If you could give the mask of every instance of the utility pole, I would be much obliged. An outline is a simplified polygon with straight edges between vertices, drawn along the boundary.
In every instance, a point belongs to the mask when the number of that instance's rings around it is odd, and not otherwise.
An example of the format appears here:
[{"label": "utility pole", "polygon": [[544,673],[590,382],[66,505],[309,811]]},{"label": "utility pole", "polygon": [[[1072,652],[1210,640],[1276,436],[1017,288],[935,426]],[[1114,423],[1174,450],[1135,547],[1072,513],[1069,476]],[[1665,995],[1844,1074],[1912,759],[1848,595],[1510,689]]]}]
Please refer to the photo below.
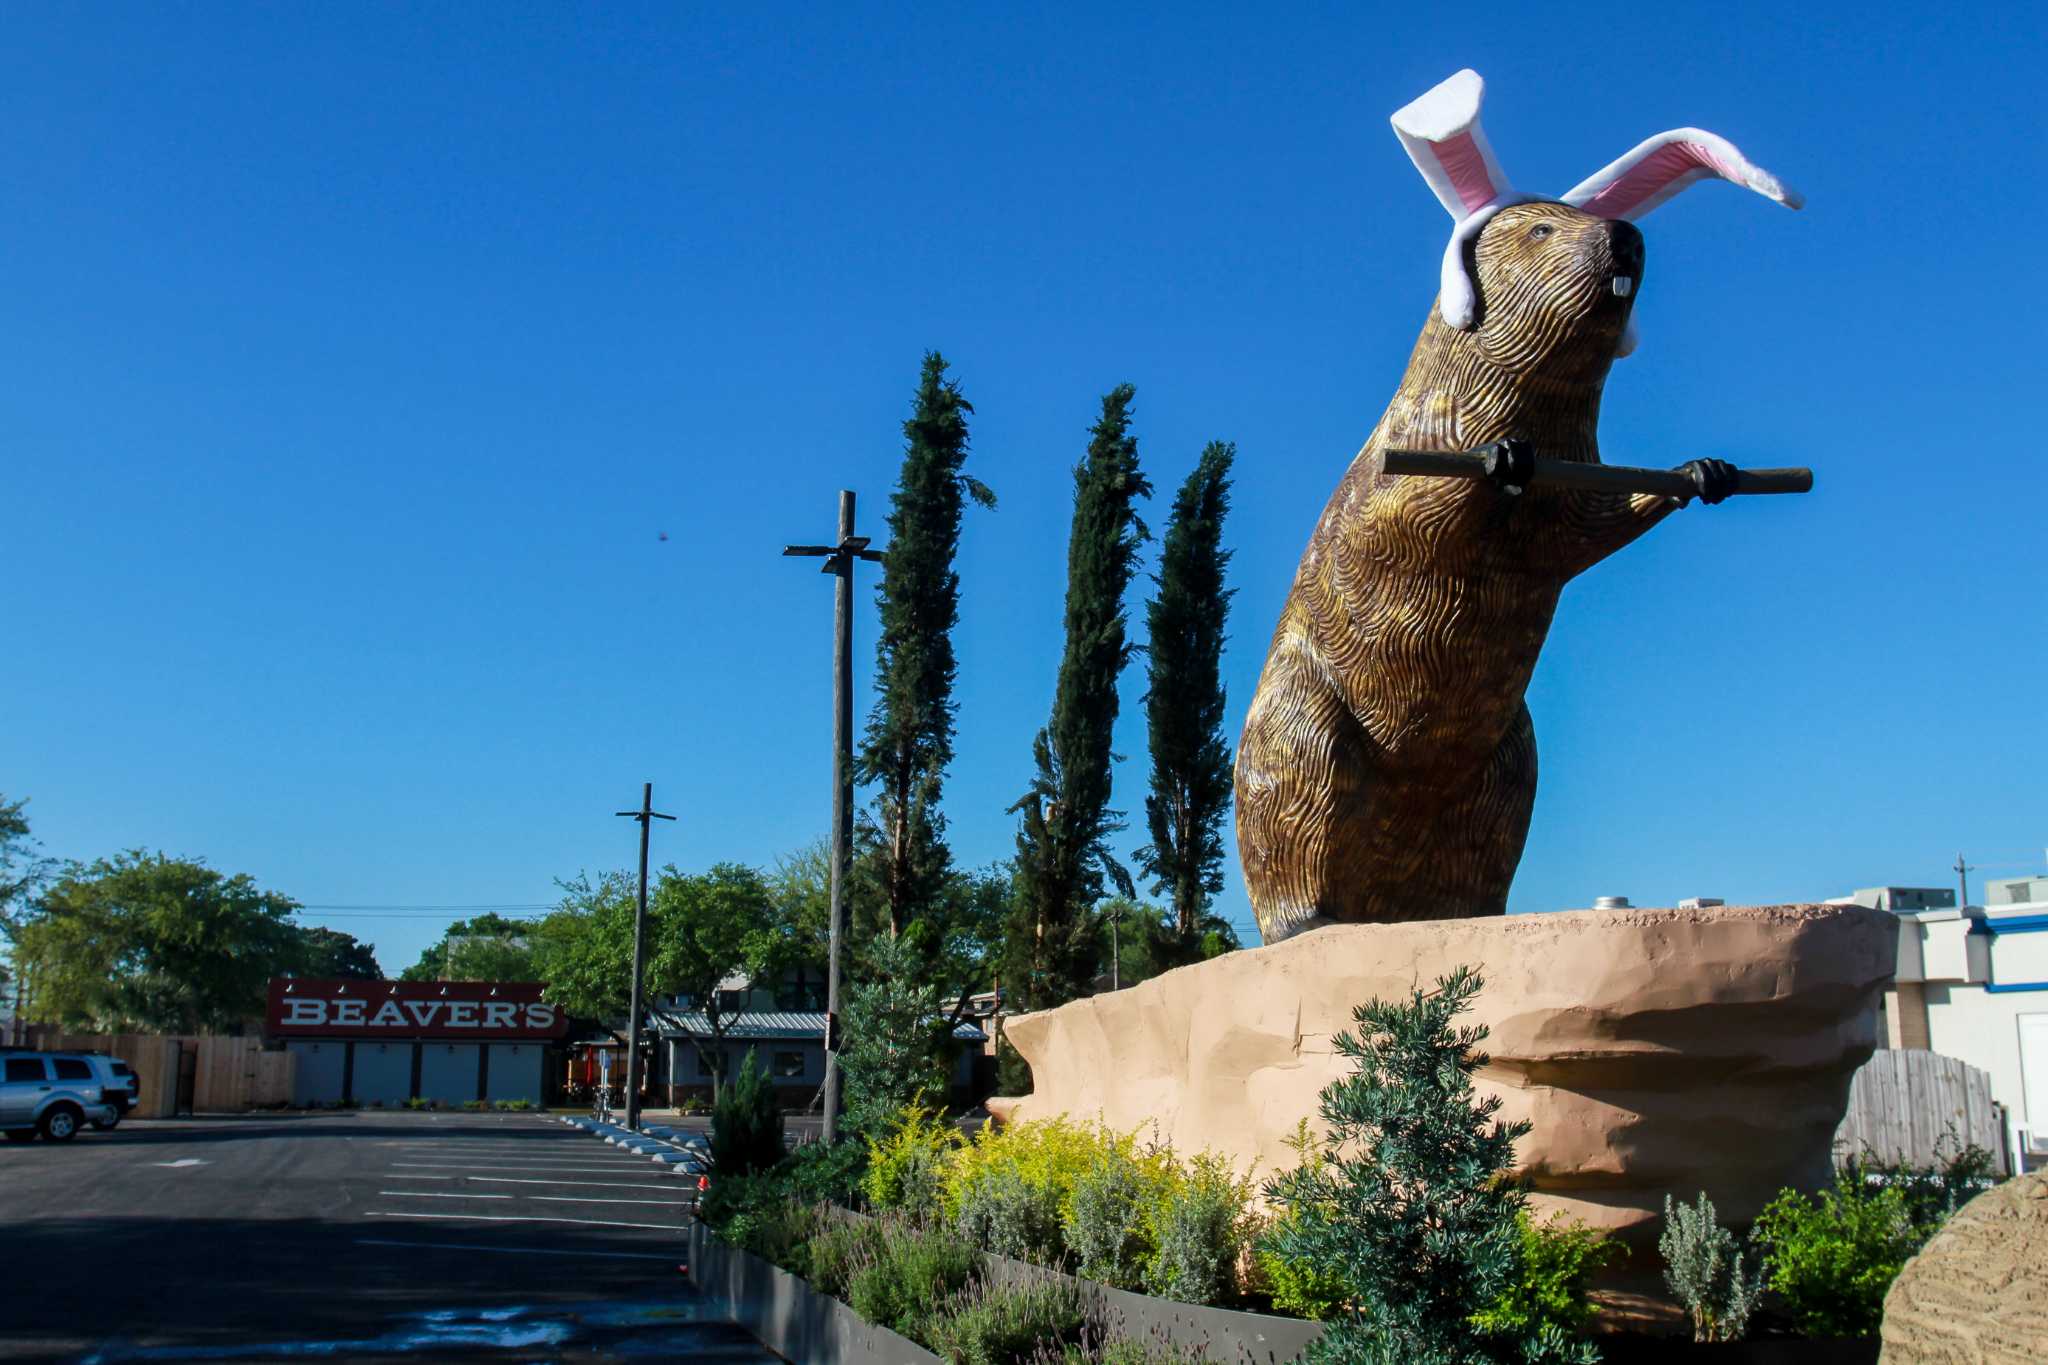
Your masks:
[{"label": "utility pole", "polygon": [[1963,854],[1959,851],[1954,867],[1959,877],[1961,893],[1959,907],[1968,905],[1968,891],[1967,874],[1975,867],[1965,864]]},{"label": "utility pole", "polygon": [[639,1041],[642,1012],[642,984],[647,903],[647,874],[651,821],[656,818],[673,821],[676,817],[652,811],[651,784],[643,784],[643,804],[639,811],[618,811],[617,816],[634,819],[640,824],[638,895],[635,921],[626,1074],[626,1128],[637,1131],[639,1117],[640,1067]]},{"label": "utility pole", "polygon": [[826,1038],[826,1071],[823,1094],[823,1140],[828,1146],[836,1141],[840,1107],[839,1026],[842,981],[841,958],[845,927],[845,890],[852,838],[852,611],[853,565],[857,560],[880,561],[883,552],[869,548],[871,538],[854,535],[856,493],[840,489],[838,509],[838,542],[833,545],[790,545],[783,550],[784,557],[824,557],[820,572],[835,576],[833,784]]}]

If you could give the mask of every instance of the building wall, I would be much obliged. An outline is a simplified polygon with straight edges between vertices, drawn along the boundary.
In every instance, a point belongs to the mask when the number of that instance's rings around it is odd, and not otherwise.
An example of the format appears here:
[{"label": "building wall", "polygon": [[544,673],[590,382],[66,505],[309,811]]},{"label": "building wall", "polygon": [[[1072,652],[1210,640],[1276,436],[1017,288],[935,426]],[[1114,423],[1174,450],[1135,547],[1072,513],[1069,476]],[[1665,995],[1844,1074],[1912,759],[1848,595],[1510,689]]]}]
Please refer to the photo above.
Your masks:
[{"label": "building wall", "polygon": [[542,1101],[544,1045],[530,1043],[512,1044],[499,1043],[490,1045],[487,1099],[494,1101],[524,1099],[536,1104]]},{"label": "building wall", "polygon": [[343,1098],[346,1043],[322,1041],[291,1041],[286,1048],[296,1059],[292,1103],[297,1106],[332,1103]]},{"label": "building wall", "polygon": [[[2048,1016],[2048,990],[1995,992],[1976,986],[1929,982],[1925,987],[1928,1046],[1931,1051],[1954,1057],[1991,1073],[1994,1098],[2033,1132],[2048,1138],[2048,1094],[2036,1094],[2030,1102],[2021,1049],[2022,1020],[2031,1016]],[[2048,1082],[2041,1073],[2048,1057],[2030,1058],[2039,1079]]]},{"label": "building wall", "polygon": [[401,1104],[412,1094],[412,1045],[408,1043],[380,1043],[357,1040],[354,1044],[354,1058],[351,1097],[362,1104],[379,1103],[387,1107]]},{"label": "building wall", "polygon": [[[428,1042],[421,1045],[419,1096],[446,1104],[458,1104],[478,1098],[479,1044]],[[359,1057],[363,1047],[358,1044]]]}]

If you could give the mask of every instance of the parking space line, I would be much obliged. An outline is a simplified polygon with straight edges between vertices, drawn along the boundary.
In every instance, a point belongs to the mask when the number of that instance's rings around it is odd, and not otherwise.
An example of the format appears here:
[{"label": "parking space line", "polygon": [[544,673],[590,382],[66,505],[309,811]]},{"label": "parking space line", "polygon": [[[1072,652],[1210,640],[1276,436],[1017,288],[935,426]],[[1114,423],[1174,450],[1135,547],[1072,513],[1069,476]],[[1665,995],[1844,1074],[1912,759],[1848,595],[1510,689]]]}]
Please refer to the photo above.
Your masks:
[{"label": "parking space line", "polygon": [[[462,1178],[471,1181],[494,1183],[512,1183],[554,1185],[572,1185],[580,1187],[632,1188],[652,1190],[674,1190],[678,1187],[672,1183],[590,1181],[575,1178],[558,1180],[511,1177],[470,1176]],[[427,1179],[437,1179],[446,1177],[423,1177]]]},{"label": "parking space line", "polygon": [[476,1194],[441,1192],[423,1192],[382,1190],[377,1193],[381,1196],[468,1199],[509,1199],[515,1197],[508,1194],[496,1194],[488,1193]]},{"label": "parking space line", "polygon": [[638,1259],[675,1262],[675,1253],[635,1253],[493,1246],[478,1244],[457,1244],[433,1243],[388,1239],[355,1239],[358,1245],[428,1249],[448,1249],[506,1254],[617,1259]]},{"label": "parking space line", "polygon": [[679,1206],[687,1207],[695,1201],[684,1199],[672,1199],[656,1200],[604,1197],[584,1197],[528,1195],[525,1198],[538,1202],[594,1202],[598,1203]]},{"label": "parking space line", "polygon": [[371,1217],[446,1220],[557,1223],[656,1230],[673,1233],[682,1230],[677,1224],[652,1224],[606,1220],[532,1215],[475,1215],[451,1213],[428,1213],[370,1210],[364,1216]]},{"label": "parking space line", "polygon": [[[492,1162],[393,1162],[392,1168],[440,1170],[512,1170],[534,1173],[545,1171],[575,1171],[597,1173],[621,1173],[623,1163],[596,1165],[559,1165],[515,1166]],[[644,1169],[644,1162],[632,1162],[635,1168]]]}]

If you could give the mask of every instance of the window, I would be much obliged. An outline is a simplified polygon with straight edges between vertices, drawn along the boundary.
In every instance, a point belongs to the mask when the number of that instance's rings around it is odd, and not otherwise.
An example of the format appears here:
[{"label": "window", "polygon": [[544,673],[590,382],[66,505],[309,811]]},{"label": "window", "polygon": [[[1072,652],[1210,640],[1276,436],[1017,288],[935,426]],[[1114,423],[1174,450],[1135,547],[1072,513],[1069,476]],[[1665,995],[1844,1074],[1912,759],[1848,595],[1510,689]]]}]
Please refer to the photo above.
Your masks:
[{"label": "window", "polygon": [[70,1058],[55,1058],[53,1062],[56,1079],[67,1081],[91,1081],[93,1077],[90,1066],[82,1060]]},{"label": "window", "polygon": [[802,1077],[806,1069],[806,1060],[803,1053],[798,1051],[777,1051],[774,1055],[773,1075],[777,1077]]},{"label": "window", "polygon": [[6,1059],[5,1070],[5,1080],[10,1083],[31,1083],[46,1080],[46,1074],[42,1059],[34,1057],[15,1057]]},{"label": "window", "polygon": [[129,1065],[116,1059],[111,1065],[112,1072],[117,1076],[126,1077],[134,1074]]}]

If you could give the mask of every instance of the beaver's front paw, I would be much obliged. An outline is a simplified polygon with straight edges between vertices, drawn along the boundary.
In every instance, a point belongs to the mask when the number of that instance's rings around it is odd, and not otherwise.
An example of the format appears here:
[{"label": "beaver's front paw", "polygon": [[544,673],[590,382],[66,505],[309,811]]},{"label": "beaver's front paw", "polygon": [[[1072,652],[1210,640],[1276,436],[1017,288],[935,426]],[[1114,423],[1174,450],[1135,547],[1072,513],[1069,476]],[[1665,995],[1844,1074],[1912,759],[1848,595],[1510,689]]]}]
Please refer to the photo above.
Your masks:
[{"label": "beaver's front paw", "polygon": [[1532,481],[1535,471],[1535,454],[1532,444],[1516,438],[1506,438],[1482,447],[1485,458],[1485,471],[1489,479],[1506,494],[1515,495],[1522,493]]},{"label": "beaver's front paw", "polygon": [[1698,496],[1707,504],[1717,504],[1738,490],[1739,472],[1735,465],[1727,461],[1711,458],[1692,460],[1678,467],[1675,471],[1688,475],[1698,490]]}]

